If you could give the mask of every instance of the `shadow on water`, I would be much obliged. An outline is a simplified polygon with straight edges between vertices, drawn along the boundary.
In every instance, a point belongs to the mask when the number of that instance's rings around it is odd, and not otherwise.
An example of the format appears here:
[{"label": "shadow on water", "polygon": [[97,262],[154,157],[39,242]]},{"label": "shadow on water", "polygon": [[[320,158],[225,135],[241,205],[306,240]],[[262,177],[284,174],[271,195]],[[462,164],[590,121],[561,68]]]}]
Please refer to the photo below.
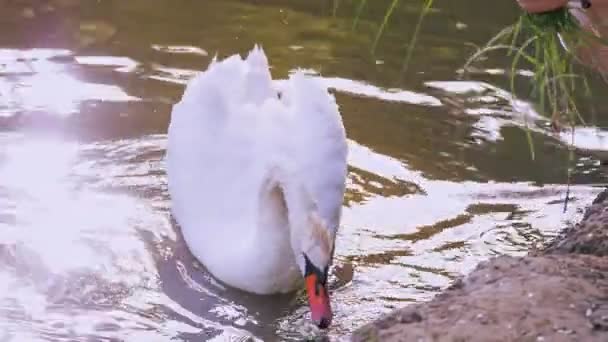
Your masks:
[{"label": "shadow on water", "polygon": [[[263,340],[272,339],[275,335],[275,331],[268,331],[266,327],[275,326],[279,320],[283,318],[296,308],[307,304],[302,298],[297,298],[295,293],[282,295],[262,296],[254,295],[228,287],[211,276],[204,266],[197,261],[189,252],[177,225],[173,219],[171,224],[176,231],[177,241],[165,241],[162,247],[171,250],[170,255],[157,259],[157,264],[162,291],[174,301],[188,311],[200,316],[215,315],[213,321],[223,328],[234,326],[238,329],[245,329],[254,336]],[[189,335],[197,339],[211,337],[198,333]],[[183,289],[185,283],[188,290]],[[212,331],[217,335],[219,331]]]},{"label": "shadow on water", "polygon": [[[568,151],[563,138],[549,131],[545,114],[526,101],[512,99],[500,58],[488,61],[467,80],[458,71],[471,51],[466,43],[481,44],[516,17],[516,6],[506,1],[491,5],[497,13],[490,16],[483,0],[472,0],[466,5],[444,2],[427,18],[407,76],[399,74],[408,36],[418,16],[416,5],[401,5],[374,57],[368,51],[388,1],[371,2],[356,32],[351,30],[352,1],[342,1],[335,14],[331,1],[278,0],[250,1],[89,0],[0,1],[0,341],[79,340],[112,341],[135,340],[238,340],[250,335],[262,340],[299,340],[320,335],[310,327],[305,299],[295,295],[257,296],[230,289],[215,281],[191,255],[172,219],[163,159],[171,107],[180,97],[185,84],[214,57],[248,51],[254,43],[262,43],[271,60],[273,77],[281,79],[301,67],[335,93],[349,138],[349,168],[341,228],[338,235],[332,293],[335,321],[327,336],[340,339],[365,322],[399,306],[430,299],[460,275],[471,271],[479,262],[496,255],[522,255],[581,216],[581,210],[598,191],[597,184],[605,181],[597,155],[586,151],[605,147],[607,117],[598,116],[597,127],[581,127],[573,169],[572,201],[563,214]],[[529,159],[524,123],[528,118],[539,152],[535,161]],[[606,99],[597,99],[597,108],[605,107]],[[593,84],[599,94],[606,86]]]}]

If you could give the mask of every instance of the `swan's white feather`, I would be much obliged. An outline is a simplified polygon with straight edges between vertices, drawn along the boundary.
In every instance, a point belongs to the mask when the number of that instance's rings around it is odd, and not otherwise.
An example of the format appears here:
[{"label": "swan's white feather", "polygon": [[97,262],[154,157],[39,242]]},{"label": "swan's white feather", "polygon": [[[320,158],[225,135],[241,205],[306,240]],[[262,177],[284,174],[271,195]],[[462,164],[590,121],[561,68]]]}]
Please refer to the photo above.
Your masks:
[{"label": "swan's white feather", "polygon": [[[262,188],[277,169],[290,181],[301,185],[307,190],[334,237],[339,221],[345,181],[347,151],[344,128],[334,99],[323,86],[299,72],[293,74],[279,86],[272,81],[266,56],[257,46],[244,61],[239,55],[211,63],[207,70],[196,76],[188,85],[180,102],[173,107],[168,134],[167,168],[173,215],[180,226],[189,249],[216,277],[232,286],[259,293],[283,292],[293,289],[299,275],[289,244],[289,233],[285,218],[276,199],[260,200]],[[260,227],[260,215],[266,215],[264,227]]]}]

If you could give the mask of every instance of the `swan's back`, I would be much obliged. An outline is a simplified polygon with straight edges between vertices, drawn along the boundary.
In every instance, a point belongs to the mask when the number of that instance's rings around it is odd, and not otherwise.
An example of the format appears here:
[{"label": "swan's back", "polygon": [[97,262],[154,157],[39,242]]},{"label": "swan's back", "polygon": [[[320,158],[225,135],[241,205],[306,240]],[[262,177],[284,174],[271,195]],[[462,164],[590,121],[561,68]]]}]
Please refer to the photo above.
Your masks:
[{"label": "swan's back", "polygon": [[333,229],[337,228],[344,189],[347,150],[344,130],[335,100],[322,85],[300,73],[296,73],[280,85],[273,83],[264,51],[256,47],[244,61],[238,54],[219,62],[213,61],[207,70],[196,77],[189,83],[181,100],[173,109],[168,135],[167,167],[173,212],[185,235],[195,231],[202,240],[204,235],[240,229],[245,225],[255,224],[261,187],[274,169],[278,168],[306,186],[317,204],[322,215]]}]

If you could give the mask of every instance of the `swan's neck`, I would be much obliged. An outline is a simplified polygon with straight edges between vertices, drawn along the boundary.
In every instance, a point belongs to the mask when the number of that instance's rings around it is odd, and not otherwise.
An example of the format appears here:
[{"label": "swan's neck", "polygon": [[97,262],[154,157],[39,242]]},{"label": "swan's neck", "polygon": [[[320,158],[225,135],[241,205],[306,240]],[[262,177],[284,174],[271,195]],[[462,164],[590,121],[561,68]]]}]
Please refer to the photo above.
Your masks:
[{"label": "swan's neck", "polygon": [[[218,278],[235,287],[248,291],[262,294],[292,291],[301,285],[303,265],[300,265],[302,238],[306,236],[306,219],[307,215],[305,210],[309,205],[303,192],[293,184],[281,181],[290,178],[277,178],[272,175],[260,187],[255,200],[255,213],[251,216],[246,214],[242,216],[254,219],[240,220],[238,214],[232,224],[209,232],[209,235],[193,234],[187,240],[194,244],[200,244],[206,247],[197,249],[200,253],[199,258],[207,263],[210,270]],[[186,235],[192,231],[185,231]]]},{"label": "swan's neck", "polygon": [[273,173],[261,190],[260,200],[258,209],[259,221],[257,228],[256,237],[263,239],[266,236],[273,236],[273,244],[291,244],[291,256],[295,253],[301,253],[301,239],[305,238],[308,220],[307,217],[315,208],[314,203],[302,184],[300,184],[296,181],[296,177],[281,177],[283,173]]},{"label": "swan's neck", "polygon": [[240,237],[241,241],[247,241],[242,247],[242,255],[246,255],[249,260],[242,261],[256,267],[249,279],[271,279],[277,287],[285,291],[294,289],[302,279],[302,272],[296,260],[296,253],[300,253],[298,248],[301,244],[301,233],[305,228],[304,211],[307,206],[302,192],[298,188],[275,177],[269,177],[260,189],[257,206],[257,219],[250,232],[248,238]]},{"label": "swan's neck", "polygon": [[265,195],[261,196],[264,200],[260,201],[259,216],[261,219],[261,223],[257,228],[262,230],[258,232],[257,236],[263,236],[266,234],[275,234],[272,232],[281,231],[275,236],[280,237],[282,243],[290,243],[292,249],[291,254],[301,254],[302,240],[308,236],[310,214],[316,210],[316,206],[304,184],[300,183],[295,175],[285,176],[284,173],[275,172],[269,179],[262,191],[266,188]]},{"label": "swan's neck", "polygon": [[[281,245],[290,240],[290,225],[288,208],[283,187],[278,183],[274,183],[267,186],[262,187],[258,204],[258,220],[253,233],[253,244],[257,247],[266,245],[273,246]],[[266,251],[271,253],[273,251]]]}]

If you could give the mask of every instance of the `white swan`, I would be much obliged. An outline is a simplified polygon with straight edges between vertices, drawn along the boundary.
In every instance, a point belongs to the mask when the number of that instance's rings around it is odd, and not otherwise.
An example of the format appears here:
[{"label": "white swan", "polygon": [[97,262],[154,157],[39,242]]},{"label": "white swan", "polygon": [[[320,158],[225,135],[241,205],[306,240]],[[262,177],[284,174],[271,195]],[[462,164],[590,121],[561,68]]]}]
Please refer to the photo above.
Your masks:
[{"label": "white swan", "polygon": [[221,61],[213,61],[208,68],[189,83],[180,102],[174,106],[168,133],[167,168],[173,214],[181,228],[185,240],[192,253],[217,278],[230,286],[258,294],[284,293],[297,289],[305,278],[312,320],[323,329],[330,324],[332,316],[329,298],[326,287],[327,273],[333,257],[334,241],[339,224],[347,169],[347,146],[344,128],[334,97],[317,81],[298,72],[279,84],[272,81],[267,59],[262,49],[256,46],[244,61],[238,54]]}]

